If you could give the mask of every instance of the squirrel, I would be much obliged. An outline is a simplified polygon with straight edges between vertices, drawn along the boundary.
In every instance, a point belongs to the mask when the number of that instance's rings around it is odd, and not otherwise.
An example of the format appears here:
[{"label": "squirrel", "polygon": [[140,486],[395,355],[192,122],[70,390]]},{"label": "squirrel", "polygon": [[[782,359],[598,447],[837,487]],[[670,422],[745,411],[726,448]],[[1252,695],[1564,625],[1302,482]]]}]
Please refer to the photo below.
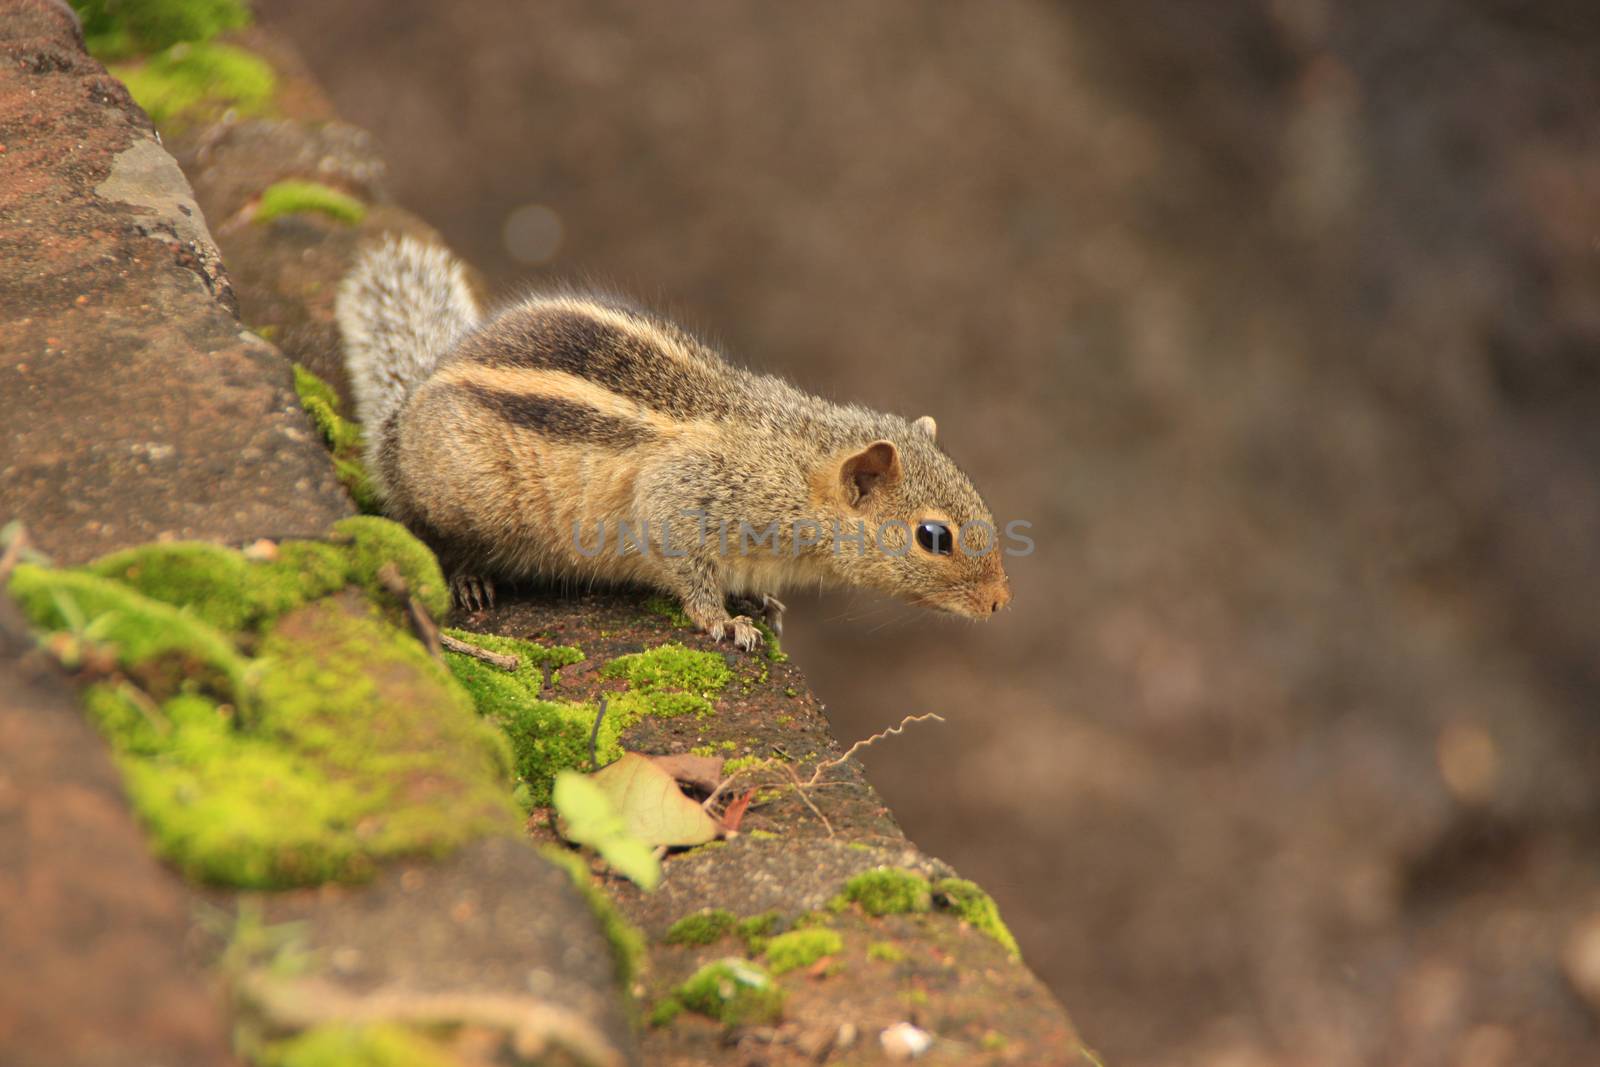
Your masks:
[{"label": "squirrel", "polygon": [[971,482],[937,445],[933,418],[911,420],[814,397],[775,377],[742,370],[671,321],[606,294],[565,290],[531,295],[485,317],[469,288],[461,262],[445,249],[402,236],[368,248],[339,286],[335,309],[358,418],[365,428],[367,466],[387,512],[437,549],[457,604],[470,610],[493,604],[494,581],[534,577],[642,584],[671,593],[698,628],[747,652],[759,646],[762,634],[749,615],[728,613],[728,596],[754,599],[775,629],[781,629],[783,588],[809,584],[867,588],[968,618],[986,619],[1011,600],[993,519]]}]

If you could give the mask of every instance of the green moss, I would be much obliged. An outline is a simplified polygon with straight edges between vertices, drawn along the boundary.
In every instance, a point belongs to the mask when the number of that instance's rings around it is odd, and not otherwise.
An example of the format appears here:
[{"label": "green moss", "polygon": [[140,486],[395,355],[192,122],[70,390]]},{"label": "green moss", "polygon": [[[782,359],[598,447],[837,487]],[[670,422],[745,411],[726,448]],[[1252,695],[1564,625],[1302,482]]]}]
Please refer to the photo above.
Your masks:
[{"label": "green moss", "polygon": [[777,975],[811,965],[821,958],[836,955],[843,950],[843,939],[836,931],[825,928],[796,929],[774,937],[767,944],[764,953],[772,974]]},{"label": "green moss", "polygon": [[754,829],[746,832],[746,836],[753,840],[773,840],[778,839],[779,835],[771,831],[760,829]]},{"label": "green moss", "polygon": [[160,708],[169,731],[138,729],[129,711],[115,712],[111,694],[96,693],[89,702],[98,722],[112,725],[131,801],[149,829],[157,851],[197,880],[240,886],[268,887],[365,878],[384,857],[439,854],[483,834],[515,832],[519,821],[504,785],[509,755],[501,737],[478,720],[463,695],[415,641],[385,625],[375,614],[350,613],[333,606],[312,606],[290,614],[268,633],[252,672],[255,711],[246,723],[189,698],[174,698]]},{"label": "green moss", "polygon": [[776,911],[769,911],[739,921],[735,928],[735,933],[744,943],[747,951],[752,955],[758,955],[764,950],[771,936],[781,924],[783,917]]},{"label": "green moss", "polygon": [[[756,619],[755,624],[762,634],[764,639],[762,647],[765,656],[768,661],[778,663],[786,662],[790,657],[783,651],[777,634],[764,620]],[[760,680],[766,681],[766,675],[764,671]]]},{"label": "green moss", "polygon": [[976,928],[1001,944],[1013,958],[1020,958],[1020,948],[1000,915],[993,898],[973,882],[957,878],[946,878],[934,883],[933,890],[941,906],[951,910]]},{"label": "green moss", "polygon": [[702,719],[714,714],[714,707],[710,700],[697,694],[678,692],[630,692],[612,695],[608,701],[608,714],[615,714],[621,720],[631,724],[646,717],[671,718],[693,715]]},{"label": "green moss", "polygon": [[[516,832],[521,821],[508,789],[512,752],[503,733],[477,716],[465,691],[410,633],[393,625],[401,611],[379,575],[399,575],[418,597],[437,606],[446,589],[432,555],[400,527],[380,518],[341,521],[327,542],[286,541],[263,561],[205,544],[152,545],[108,556],[81,570],[52,570],[30,563],[17,566],[8,587],[53,652],[70,665],[89,664],[100,677],[114,661],[120,677],[85,690],[86,710],[111,743],[124,772],[128,795],[159,853],[193,878],[227,885],[273,887],[366,877],[387,856],[439,854],[479,835]],[[321,598],[354,585],[368,597]]]},{"label": "green moss", "polygon": [[201,541],[146,545],[105,556],[84,568],[89,574],[112,579],[152,599],[174,605],[214,627],[232,633],[255,629],[288,611],[353,584],[363,589],[375,603],[391,604],[396,622],[404,616],[378,575],[389,564],[430,613],[441,614],[448,606],[448,589],[432,553],[398,524],[376,517],[358,517],[337,522],[328,541],[286,541],[277,546],[275,558],[257,561],[231,550]]},{"label": "green moss", "polygon": [[668,929],[664,937],[665,943],[677,945],[708,945],[724,937],[736,925],[736,916],[724,909],[705,909],[679,919]]},{"label": "green moss", "polygon": [[276,91],[276,73],[263,59],[239,47],[217,43],[178,43],[138,64],[120,64],[109,68],[158,127],[174,128],[213,118],[230,109],[245,115],[265,113]]},{"label": "green moss", "polygon": [[386,567],[395,567],[411,595],[416,596],[432,617],[443,618],[450,609],[450,594],[436,558],[431,551],[400,524],[377,516],[358,516],[339,521],[332,528],[331,539],[337,544],[345,544],[349,580],[376,596],[383,595],[384,585],[382,575]]},{"label": "green moss", "polygon": [[985,1031],[980,1041],[980,1046],[984,1051],[993,1052],[999,1052],[1004,1050],[1009,1042],[1005,1035],[993,1030]]},{"label": "green moss", "polygon": [[677,600],[664,595],[653,595],[644,601],[643,608],[648,612],[666,618],[674,627],[693,629],[692,621],[686,614]]},{"label": "green moss", "polygon": [[[550,806],[555,775],[563,770],[588,770],[590,763],[589,741],[599,709],[596,705],[543,699],[540,695],[543,681],[541,666],[558,667],[583,660],[582,650],[565,646],[543,646],[523,640],[457,631],[447,632],[492,651],[518,656],[519,669],[510,672],[464,654],[446,652],[446,664],[472,697],[479,714],[500,726],[510,741],[517,779],[526,789],[527,803],[534,807]],[[619,737],[630,721],[629,716],[614,714],[609,707],[596,738],[595,753],[601,766],[622,756]]]},{"label": "green moss", "polygon": [[881,868],[859,874],[847,881],[837,900],[857,904],[868,914],[874,916],[928,912],[931,907],[931,892],[927,880],[915,872],[896,868]]},{"label": "green moss", "polygon": [[293,367],[296,391],[302,406],[331,452],[339,478],[364,514],[377,514],[382,508],[376,487],[365,469],[363,438],[359,424],[343,417],[338,396],[329,384],[297,362]]},{"label": "green moss", "polygon": [[708,963],[675,990],[675,997],[685,1008],[721,1022],[730,1027],[745,1025],[771,1025],[782,1017],[784,993],[765,969],[742,959],[728,958]]},{"label": "green moss", "polygon": [[892,963],[902,961],[905,957],[903,950],[892,942],[877,941],[870,943],[867,947],[867,955],[870,960]]},{"label": "green moss", "polygon": [[732,676],[722,656],[714,653],[691,650],[678,643],[669,643],[644,652],[620,656],[606,664],[601,673],[605,677],[626,679],[631,689],[640,693],[683,692],[708,697],[720,691]]},{"label": "green moss", "polygon": [[648,1019],[650,1026],[659,1028],[671,1025],[684,1010],[682,1002],[673,994],[657,1001],[650,1012]]},{"label": "green moss", "polygon": [[321,183],[301,180],[285,180],[274,183],[261,193],[254,217],[255,223],[264,224],[284,216],[296,214],[318,214],[347,225],[358,225],[365,217],[368,208],[362,201],[344,192]]},{"label": "green moss", "polygon": [[705,717],[715,712],[711,699],[733,676],[720,655],[687,649],[680,644],[672,643],[644,652],[621,656],[608,662],[601,670],[602,677],[626,679],[629,687],[627,692],[609,695],[607,720],[623,730],[645,717],[669,718],[690,715]]},{"label": "green moss", "polygon": [[794,929],[804,929],[831,926],[835,919],[835,914],[822,910],[810,910],[795,917],[790,925]]},{"label": "green moss", "polygon": [[722,840],[713,840],[691,848],[685,851],[684,855],[725,848],[729,845],[726,839]]},{"label": "green moss", "polygon": [[373,1024],[328,1024],[308,1030],[291,1038],[265,1044],[253,1059],[258,1067],[457,1067],[459,1060],[435,1042],[412,1030],[395,1024],[377,1023]]},{"label": "green moss", "polygon": [[197,615],[139,595],[122,585],[96,574],[19,564],[7,586],[35,627],[62,632],[77,640],[112,648],[117,664],[158,701],[183,689],[209,693],[223,700],[241,703],[248,697],[243,683],[247,662],[224,635]]},{"label": "green moss", "polygon": [[646,940],[642,932],[624,917],[607,894],[596,883],[586,863],[578,854],[555,846],[544,846],[539,850],[544,857],[567,872],[575,887],[583,896],[597,920],[610,945],[619,982],[627,990],[640,972],[646,956]]},{"label": "green moss", "polygon": [[72,0],[72,6],[79,14],[89,51],[99,59],[118,58],[135,52],[159,50],[184,41],[204,41],[222,32],[247,26],[251,21],[248,6],[243,0],[79,0]]},{"label": "green moss", "polygon": [[105,556],[86,567],[91,574],[113,579],[152,599],[181,607],[214,627],[232,633],[249,629],[313,599],[335,592],[347,584],[345,559],[335,546],[307,542],[280,545],[280,559],[269,562],[252,562],[237,552],[207,543],[180,542],[142,546]]},{"label": "green moss", "polygon": [[530,686],[537,687],[543,683],[543,669],[555,670],[582,662],[587,655],[576,646],[546,645],[529,640],[493,634],[482,634],[450,627],[445,632],[456,638],[492,651],[518,657],[520,663],[515,675]]},{"label": "green moss", "polygon": [[748,756],[729,759],[724,762],[723,770],[724,776],[730,776],[746,769],[763,765],[773,761],[768,757]]}]

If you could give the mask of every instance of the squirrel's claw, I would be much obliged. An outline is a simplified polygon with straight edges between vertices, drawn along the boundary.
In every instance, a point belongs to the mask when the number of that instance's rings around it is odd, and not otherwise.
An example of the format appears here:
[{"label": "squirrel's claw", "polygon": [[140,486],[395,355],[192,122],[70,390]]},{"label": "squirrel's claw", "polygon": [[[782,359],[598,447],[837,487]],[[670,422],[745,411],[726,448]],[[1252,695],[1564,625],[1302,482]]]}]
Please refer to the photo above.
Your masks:
[{"label": "squirrel's claw", "polygon": [[719,643],[725,636],[730,637],[735,647],[742,651],[751,652],[762,643],[762,635],[759,629],[749,617],[741,615],[732,618],[716,632],[715,641]]},{"label": "squirrel's claw", "polygon": [[763,594],[761,600],[763,617],[774,633],[781,636],[783,615],[786,610],[786,605],[775,597],[768,594]]},{"label": "squirrel's claw", "polygon": [[451,578],[450,584],[452,599],[459,609],[471,612],[478,612],[494,606],[494,583],[490,580],[468,574],[459,574]]}]

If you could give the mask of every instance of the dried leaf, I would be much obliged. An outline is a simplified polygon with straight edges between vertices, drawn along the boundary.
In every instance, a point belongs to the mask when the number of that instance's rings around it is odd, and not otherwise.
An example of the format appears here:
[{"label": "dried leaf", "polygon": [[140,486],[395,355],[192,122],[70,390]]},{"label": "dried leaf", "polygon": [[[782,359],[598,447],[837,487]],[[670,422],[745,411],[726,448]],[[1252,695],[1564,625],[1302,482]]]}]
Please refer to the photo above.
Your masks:
[{"label": "dried leaf", "polygon": [[725,761],[722,757],[687,754],[674,754],[647,757],[655,764],[680,783],[699,789],[708,795],[714,791],[723,779],[722,769]]},{"label": "dried leaf", "polygon": [[592,781],[608,798],[621,818],[630,837],[656,846],[690,846],[706,843],[720,836],[721,826],[696,802],[683,794],[673,776],[648,758],[635,753],[628,753],[592,776]]}]

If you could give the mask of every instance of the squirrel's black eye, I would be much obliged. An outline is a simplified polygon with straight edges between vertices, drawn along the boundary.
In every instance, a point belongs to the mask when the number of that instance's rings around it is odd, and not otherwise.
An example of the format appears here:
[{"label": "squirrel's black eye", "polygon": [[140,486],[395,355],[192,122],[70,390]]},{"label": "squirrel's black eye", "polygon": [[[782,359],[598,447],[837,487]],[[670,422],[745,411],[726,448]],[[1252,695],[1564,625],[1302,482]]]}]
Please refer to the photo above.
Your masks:
[{"label": "squirrel's black eye", "polygon": [[915,536],[918,545],[924,550],[935,555],[946,556],[952,554],[954,546],[949,527],[942,522],[924,521],[916,525]]}]

